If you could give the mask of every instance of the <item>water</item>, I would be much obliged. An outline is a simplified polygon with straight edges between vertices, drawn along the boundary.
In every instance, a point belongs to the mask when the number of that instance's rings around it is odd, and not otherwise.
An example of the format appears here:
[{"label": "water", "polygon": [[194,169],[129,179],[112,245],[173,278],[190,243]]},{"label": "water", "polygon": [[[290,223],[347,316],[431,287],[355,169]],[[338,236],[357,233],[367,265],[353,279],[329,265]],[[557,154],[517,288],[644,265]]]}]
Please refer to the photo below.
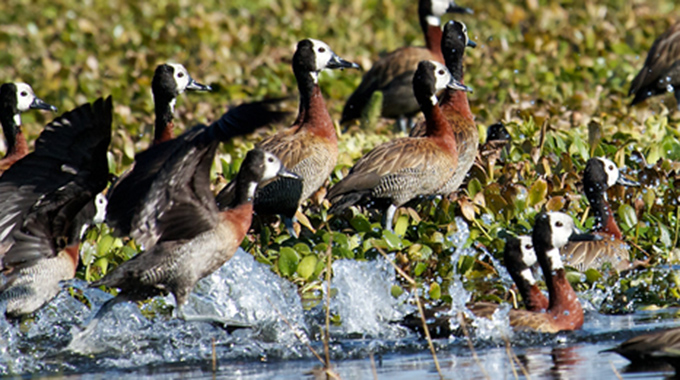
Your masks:
[{"label": "water", "polygon": [[[32,320],[19,324],[0,320],[0,375],[59,375],[82,378],[186,378],[287,379],[314,378],[313,372],[320,364],[305,343],[323,355],[323,344],[319,341],[325,316],[321,305],[305,312],[295,287],[240,250],[232,260],[219,271],[199,283],[186,307],[187,314],[208,314],[239,321],[253,326],[229,334],[222,328],[206,323],[179,321],[163,315],[149,320],[142,314],[173,302],[172,297],[158,298],[141,310],[134,304],[118,304],[99,324],[94,334],[75,344],[71,341],[93,312],[65,290]],[[508,378],[523,377],[519,362],[533,379],[554,378],[616,378],[616,371],[624,378],[663,378],[674,373],[668,367],[639,373],[625,371],[629,362],[618,355],[599,352],[635,335],[650,330],[674,326],[671,319],[677,310],[641,312],[624,316],[607,316],[598,313],[586,302],[586,317],[583,331],[555,334],[513,333],[507,325],[507,308],[501,308],[493,320],[474,319],[472,325],[476,327],[474,345],[479,364],[473,357],[464,336],[435,340],[442,372],[449,378],[461,379]],[[344,379],[372,379],[374,368],[380,379],[436,379],[437,375],[426,342],[410,331],[392,322],[415,310],[408,301],[413,296],[406,292],[396,299],[390,295],[390,289],[397,283],[394,270],[387,260],[381,258],[370,262],[338,260],[333,265],[331,312],[343,322],[331,327],[330,355],[336,372]],[[81,281],[74,281],[74,288],[97,307],[112,296],[95,289],[88,289]],[[465,300],[470,295],[455,281],[449,290],[456,300]],[[463,301],[452,306],[451,314],[462,310]],[[217,362],[216,373],[212,371],[213,348]],[[510,351],[505,347],[508,340],[513,343]],[[372,354],[375,360],[375,368],[368,357]]]}]

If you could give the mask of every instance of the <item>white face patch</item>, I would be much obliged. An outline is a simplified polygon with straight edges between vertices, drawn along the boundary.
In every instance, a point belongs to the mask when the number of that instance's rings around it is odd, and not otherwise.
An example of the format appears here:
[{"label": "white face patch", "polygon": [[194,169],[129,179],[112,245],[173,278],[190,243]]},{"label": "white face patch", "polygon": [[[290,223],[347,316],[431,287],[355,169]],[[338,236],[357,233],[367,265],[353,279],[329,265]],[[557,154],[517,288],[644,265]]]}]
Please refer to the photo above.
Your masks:
[{"label": "white face patch", "polygon": [[313,81],[316,85],[318,82],[319,72],[315,71],[313,71],[309,73],[312,78]]},{"label": "white face patch", "polygon": [[[33,90],[29,84],[23,83],[15,83],[16,88],[17,108],[19,112],[23,112],[29,110],[31,105],[36,97]],[[20,120],[18,124],[20,125]]]},{"label": "white face patch", "polygon": [[312,43],[313,47],[312,47],[315,57],[315,68],[317,72],[325,69],[327,65],[331,60],[335,54],[327,44],[321,41],[313,39],[309,39]]},{"label": "white face patch", "polygon": [[520,276],[526,280],[529,285],[533,286],[536,282],[536,281],[530,268],[526,268],[520,272]]},{"label": "white face patch", "polygon": [[255,182],[251,182],[248,187],[247,194],[249,199],[253,199],[255,195],[256,190],[258,185],[259,184]]},{"label": "white face patch", "polygon": [[98,224],[105,222],[107,205],[108,203],[106,198],[101,192],[95,196],[94,202],[95,206],[95,214],[93,218],[93,223]]},{"label": "white face patch", "polygon": [[618,168],[611,160],[601,157],[597,157],[603,164],[605,172],[607,176],[607,188],[614,186],[618,180],[620,173]]},{"label": "white face patch", "polygon": [[458,21],[455,21],[461,24],[461,28],[463,33],[465,37],[465,44],[467,47],[468,41],[469,43],[469,38],[468,36],[466,24],[462,22]]},{"label": "white face patch", "polygon": [[532,238],[528,236],[519,236],[518,238],[520,241],[520,250],[522,254],[522,261],[526,266],[531,267],[537,262],[537,258],[533,246]]},{"label": "white face patch", "polygon": [[190,82],[190,76],[188,72],[184,66],[180,64],[174,63],[168,63],[169,66],[173,67],[173,78],[175,81],[178,93],[179,94],[183,93],[186,89]]},{"label": "white face patch", "polygon": [[571,235],[575,230],[574,223],[572,217],[562,212],[548,212],[551,230],[552,240],[552,247],[556,249],[561,248],[567,244]]},{"label": "white face patch", "polygon": [[[431,7],[431,13],[429,13],[433,16],[437,16],[436,17],[438,21],[440,17],[447,13],[446,12],[449,7],[450,3],[450,0],[432,0]],[[439,20],[438,22],[435,26],[439,26]],[[429,23],[429,17],[428,20],[428,24],[432,25],[434,25]]]},{"label": "white face patch", "polygon": [[439,16],[428,15],[427,17],[426,15],[426,21],[429,26],[438,27],[440,26],[441,21]]},{"label": "white face patch", "polygon": [[21,118],[20,113],[18,113],[13,116],[13,120],[16,126],[20,126],[22,125],[22,121]]},{"label": "white face patch", "polygon": [[563,269],[563,265],[561,260],[560,253],[558,248],[553,248],[546,252],[546,256],[547,256],[551,263],[551,270],[554,271],[559,269]]},{"label": "white face patch", "polygon": [[435,88],[436,93],[446,88],[453,79],[452,76],[448,70],[445,65],[435,61],[430,61],[434,66]]},{"label": "white face patch", "polygon": [[170,101],[169,105],[171,110],[171,114],[172,112],[174,115],[175,110],[176,100],[176,98],[174,98]]},{"label": "white face patch", "polygon": [[274,155],[268,152],[265,152],[264,166],[264,170],[263,175],[261,180],[263,181],[271,179],[277,176],[281,168],[282,164],[278,158]]}]

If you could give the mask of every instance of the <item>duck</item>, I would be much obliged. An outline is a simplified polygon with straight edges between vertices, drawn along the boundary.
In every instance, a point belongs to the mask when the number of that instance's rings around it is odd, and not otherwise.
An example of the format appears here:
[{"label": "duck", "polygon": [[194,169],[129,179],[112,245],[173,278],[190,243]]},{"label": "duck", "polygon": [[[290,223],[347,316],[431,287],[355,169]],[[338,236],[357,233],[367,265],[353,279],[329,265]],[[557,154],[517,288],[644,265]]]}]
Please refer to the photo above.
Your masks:
[{"label": "duck", "polygon": [[456,81],[444,65],[435,61],[422,61],[416,70],[413,81],[414,92],[427,121],[427,131],[425,137],[405,137],[392,140],[376,147],[361,158],[351,169],[348,174],[328,191],[327,198],[332,204],[329,213],[336,214],[349,207],[358,203],[387,209],[383,218],[383,227],[391,232],[394,215],[398,207],[419,196],[427,196],[435,194],[452,175],[458,163],[457,146],[450,124],[446,120],[438,104],[437,93],[447,87],[462,91],[469,91],[467,87]]},{"label": "duck", "polygon": [[170,140],[174,137],[174,110],[177,97],[185,91],[212,91],[212,87],[200,83],[193,79],[187,70],[182,64],[176,63],[163,63],[156,67],[152,81],[152,92],[154,101],[155,123],[153,144],[158,144],[162,142]]},{"label": "duck", "polygon": [[537,312],[545,311],[550,303],[538,286],[535,278],[533,274],[532,268],[537,262],[537,258],[533,246],[532,238],[530,236],[523,235],[516,237],[508,237],[504,251],[504,263],[511,277],[516,285],[525,305],[526,310]]},{"label": "duck", "polygon": [[374,92],[379,91],[383,93],[381,114],[383,118],[396,119],[401,130],[405,132],[411,124],[411,118],[421,110],[413,92],[412,78],[419,62],[425,60],[433,60],[444,64],[441,46],[442,33],[441,26],[441,17],[447,13],[474,13],[468,8],[457,6],[454,1],[446,0],[419,0],[418,5],[419,20],[425,39],[426,47],[403,47],[386,55],[373,64],[372,68],[364,75],[361,82],[355,91],[350,95],[343,108],[340,124],[345,126],[352,121],[360,118],[364,108],[368,105]]},{"label": "duck", "polygon": [[600,352],[615,352],[629,360],[632,365],[647,365],[662,362],[667,362],[675,367],[676,373],[680,373],[680,327],[668,329],[642,334],[629,339],[615,347]]},{"label": "duck", "polygon": [[562,250],[566,264],[581,271],[591,268],[599,268],[604,262],[611,263],[613,269],[620,271],[632,267],[629,258],[629,247],[623,240],[622,232],[617,225],[610,206],[607,201],[606,190],[618,183],[625,186],[639,186],[639,184],[622,176],[618,167],[609,159],[602,157],[595,157],[588,160],[583,175],[583,186],[595,219],[595,224],[592,232],[599,239],[590,241],[569,242]]},{"label": "duck", "polygon": [[677,107],[680,111],[680,22],[674,24],[654,41],[643,66],[631,83],[628,96],[635,96],[630,104],[631,107],[642,102],[648,98],[670,92],[674,93],[677,103]]},{"label": "duck", "polygon": [[[452,175],[438,193],[446,196],[456,191],[460,186],[474,163],[478,153],[478,147],[479,133],[469,106],[466,92],[454,90],[450,88],[444,91],[440,105],[443,114],[451,126],[458,149],[458,163]],[[458,82],[463,83],[464,75],[463,60],[466,46],[476,47],[476,44],[468,38],[466,25],[459,21],[452,20],[445,24],[441,45],[447,68]],[[424,136],[426,132],[426,126],[421,123],[411,130],[410,136]]]},{"label": "duck", "polygon": [[[508,237],[503,254],[504,263],[516,286],[524,303],[526,310],[537,312],[544,312],[548,307],[548,300],[539,288],[533,274],[532,267],[537,263],[537,259],[530,236],[523,235],[516,237]],[[451,309],[449,305],[442,304],[424,310],[431,336],[435,338],[444,338],[458,333],[451,330]],[[465,305],[476,316],[490,318],[500,305],[489,302],[474,302]],[[419,313],[411,313],[404,317],[399,323],[423,336],[422,323]]]},{"label": "duck", "polygon": [[[290,171],[298,175],[302,180],[293,180],[289,178],[278,178],[259,187],[255,199],[255,212],[259,215],[279,214],[283,216],[285,226],[291,236],[297,236],[293,224],[295,215],[301,203],[322,187],[336,166],[338,154],[338,140],[332,119],[328,111],[318,83],[319,73],[325,69],[359,68],[359,66],[340,57],[324,42],[313,39],[304,39],[298,43],[292,65],[300,93],[299,110],[297,118],[291,127],[270,136],[258,143],[256,147],[275,154]],[[216,197],[218,204],[228,203],[233,196],[234,186],[230,183]]]},{"label": "duck", "polygon": [[237,175],[235,195],[231,203],[218,207],[210,188],[210,170],[218,145],[225,137],[218,128],[198,126],[184,134],[156,147],[173,146],[173,155],[155,154],[164,150],[154,147],[147,152],[146,159],[155,160],[160,167],[148,192],[140,195],[144,205],[139,216],[149,228],[145,231],[156,239],[148,248],[109,272],[101,279],[91,283],[90,287],[106,287],[119,289],[118,295],[103,304],[83,334],[87,334],[112,307],[121,302],[142,300],[158,295],[172,293],[176,302],[176,316],[186,321],[209,321],[224,322],[216,318],[197,315],[189,316],[184,314],[183,307],[196,282],[217,270],[233,256],[249,229],[253,212],[253,201],[258,184],[279,175],[297,177],[286,169],[275,155],[257,148],[248,152]]},{"label": "duck", "polygon": [[513,310],[509,313],[510,326],[517,331],[527,330],[548,333],[556,333],[562,331],[578,330],[583,326],[584,316],[582,307],[574,290],[567,279],[565,270],[560,255],[560,249],[570,241],[593,239],[593,235],[579,233],[574,224],[572,217],[562,212],[550,211],[544,211],[536,214],[532,236],[532,241],[537,258],[543,273],[548,291],[548,306],[545,311]]},{"label": "duck", "polygon": [[60,116],[48,124],[36,141],[36,150],[15,163],[0,179],[0,229],[3,251],[0,255],[0,268],[3,278],[0,282],[0,303],[6,303],[5,313],[10,319],[34,313],[55,297],[60,290],[60,282],[74,278],[79,259],[79,244],[85,222],[80,214],[88,214],[88,208],[97,206],[95,199],[104,190],[108,182],[108,167],[107,152],[111,137],[112,101],[109,96],[81,106]]},{"label": "duck", "polygon": [[[113,229],[114,236],[123,237],[131,236],[144,246],[152,243],[146,234],[140,232],[142,228],[140,219],[136,217],[144,206],[142,196],[148,193],[164,162],[171,159],[177,149],[178,143],[172,139],[151,146],[150,148],[137,154],[131,170],[126,172],[118,178],[108,190],[105,217],[106,224]],[[217,120],[210,125],[211,134],[220,141],[228,141],[235,137],[251,133],[258,128],[279,121],[287,116],[287,112],[276,111],[267,99],[262,101],[248,102],[231,108]]]},{"label": "duck", "polygon": [[7,149],[5,156],[0,161],[0,172],[7,170],[13,164],[25,156],[29,153],[28,143],[20,127],[22,125],[21,118],[21,113],[31,109],[49,110],[54,112],[58,111],[56,107],[47,103],[36,96],[31,86],[25,83],[13,82],[0,84],[0,121],[6,141]]}]

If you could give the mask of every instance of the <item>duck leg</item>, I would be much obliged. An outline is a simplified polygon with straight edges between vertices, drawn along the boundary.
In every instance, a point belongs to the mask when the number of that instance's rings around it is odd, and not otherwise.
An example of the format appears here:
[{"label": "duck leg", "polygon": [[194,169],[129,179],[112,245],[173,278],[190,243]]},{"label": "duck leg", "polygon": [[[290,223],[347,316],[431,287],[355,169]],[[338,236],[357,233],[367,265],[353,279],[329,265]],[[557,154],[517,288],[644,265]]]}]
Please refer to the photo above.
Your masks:
[{"label": "duck leg", "polygon": [[390,205],[383,216],[383,228],[391,232],[393,232],[393,220],[395,213],[397,209],[397,205],[391,204]]}]

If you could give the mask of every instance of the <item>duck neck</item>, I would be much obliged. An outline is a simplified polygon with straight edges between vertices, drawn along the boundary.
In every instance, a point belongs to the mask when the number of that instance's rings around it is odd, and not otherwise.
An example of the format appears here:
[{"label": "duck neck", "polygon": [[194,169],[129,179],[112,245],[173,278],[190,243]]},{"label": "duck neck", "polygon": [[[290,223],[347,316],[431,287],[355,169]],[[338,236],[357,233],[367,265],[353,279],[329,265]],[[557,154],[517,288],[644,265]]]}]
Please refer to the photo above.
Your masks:
[{"label": "duck neck", "polygon": [[447,88],[444,93],[440,106],[446,114],[454,114],[469,120],[473,121],[474,119],[470,109],[466,92]]},{"label": "duck neck", "polygon": [[577,296],[567,279],[565,270],[561,262],[559,250],[555,248],[552,248],[545,253],[546,259],[540,261],[549,295],[549,302],[548,311],[558,317],[567,316],[578,319],[579,313],[582,324],[582,309]]},{"label": "duck neck", "polygon": [[592,209],[595,220],[594,230],[600,232],[604,232],[613,236],[617,239],[622,239],[622,233],[616,223],[611,208],[606,199],[606,196],[604,192],[593,191],[586,194]]},{"label": "duck neck", "polygon": [[174,125],[173,121],[174,113],[174,107],[176,98],[172,97],[169,98],[165,96],[154,94],[155,112],[155,119],[154,138],[153,143],[156,144],[169,140],[173,138]]},{"label": "duck neck", "polygon": [[[427,49],[441,62],[444,62],[444,58],[442,54],[441,46],[441,42],[443,33],[440,25],[432,25],[425,20],[421,20],[421,26],[425,39]],[[427,16],[430,17],[436,17],[434,16]]]},{"label": "duck neck", "polygon": [[13,114],[12,112],[3,112],[0,116],[0,122],[2,125],[3,132],[7,142],[7,149],[5,158],[16,158],[17,160],[28,154],[28,147],[26,139],[20,127],[21,123],[20,113]]},{"label": "duck neck", "polygon": [[543,294],[536,283],[530,286],[527,296],[525,297],[525,301],[526,309],[530,311],[544,311],[549,307],[549,303],[544,294]]},{"label": "duck neck", "polygon": [[231,203],[225,208],[231,209],[236,208],[240,206],[247,205],[252,205],[258,183],[256,180],[251,179],[249,175],[239,172],[237,177],[236,182],[234,197]]},{"label": "duck neck", "polygon": [[318,72],[296,72],[296,75],[300,96],[299,114],[293,126],[300,129],[304,129],[313,134],[322,137],[335,141],[337,141],[337,137],[333,123],[328,111],[318,83]]},{"label": "duck neck", "polygon": [[[534,311],[540,309],[539,301],[539,297],[543,297],[543,295],[537,285],[536,285],[530,268],[524,268],[518,273],[514,271],[509,271],[524,301],[527,310]],[[542,307],[544,308],[548,306],[547,305]]]}]

